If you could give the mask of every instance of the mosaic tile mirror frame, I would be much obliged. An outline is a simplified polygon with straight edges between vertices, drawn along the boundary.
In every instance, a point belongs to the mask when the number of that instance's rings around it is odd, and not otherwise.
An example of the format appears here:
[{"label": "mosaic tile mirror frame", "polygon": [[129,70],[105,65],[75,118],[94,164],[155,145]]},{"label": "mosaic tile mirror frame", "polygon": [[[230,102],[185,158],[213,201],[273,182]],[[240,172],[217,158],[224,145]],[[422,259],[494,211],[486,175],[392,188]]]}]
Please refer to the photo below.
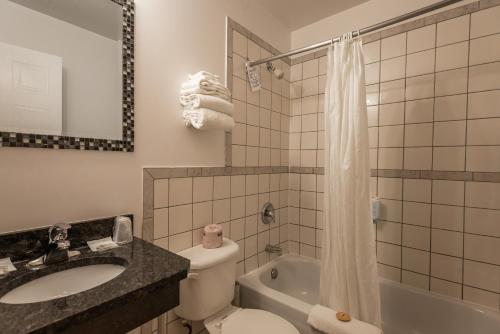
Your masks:
[{"label": "mosaic tile mirror frame", "polygon": [[0,147],[20,147],[35,148],[58,149],[69,149],[103,151],[111,151],[134,152],[134,33],[135,5],[134,0],[103,0],[115,3],[123,8],[122,31],[122,99],[121,107],[122,111],[122,136],[121,140],[65,136],[28,133],[6,132],[0,131]]}]

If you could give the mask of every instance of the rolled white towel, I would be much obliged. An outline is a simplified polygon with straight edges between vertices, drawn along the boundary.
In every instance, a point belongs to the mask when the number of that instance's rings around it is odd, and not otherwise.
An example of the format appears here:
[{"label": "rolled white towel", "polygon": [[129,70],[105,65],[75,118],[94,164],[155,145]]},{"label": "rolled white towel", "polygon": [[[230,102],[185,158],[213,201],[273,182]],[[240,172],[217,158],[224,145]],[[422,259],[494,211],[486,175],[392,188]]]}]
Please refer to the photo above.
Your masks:
[{"label": "rolled white towel", "polygon": [[198,94],[192,94],[188,95],[181,95],[180,100],[181,105],[185,108],[191,110],[199,108],[205,108],[209,109],[226,114],[232,117],[234,109],[234,105],[226,100],[217,96]]},{"label": "rolled white towel", "polygon": [[187,126],[189,125],[199,130],[207,131],[212,130],[223,130],[226,132],[231,132],[234,127],[235,123],[233,118],[225,114],[210,109],[202,108],[191,110],[183,110],[183,116]]},{"label": "rolled white towel", "polygon": [[356,319],[352,319],[348,322],[344,322],[337,319],[336,316],[337,312],[324,306],[317,304],[311,310],[308,317],[307,322],[316,329],[327,334],[382,334],[382,330],[370,324],[369,324]]}]

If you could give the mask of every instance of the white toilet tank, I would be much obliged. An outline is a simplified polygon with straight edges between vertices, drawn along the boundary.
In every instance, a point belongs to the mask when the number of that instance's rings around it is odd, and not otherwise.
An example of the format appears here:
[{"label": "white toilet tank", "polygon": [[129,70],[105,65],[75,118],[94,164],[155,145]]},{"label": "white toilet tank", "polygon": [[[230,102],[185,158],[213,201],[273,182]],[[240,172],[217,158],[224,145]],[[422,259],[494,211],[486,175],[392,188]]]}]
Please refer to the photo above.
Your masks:
[{"label": "white toilet tank", "polygon": [[206,249],[201,245],[180,252],[179,255],[191,260],[190,270],[187,278],[180,282],[180,305],[173,310],[178,316],[187,320],[197,321],[205,319],[221,310],[230,304],[234,296],[234,290],[236,275],[236,258],[239,248],[235,242],[224,238],[222,247],[214,249]]}]

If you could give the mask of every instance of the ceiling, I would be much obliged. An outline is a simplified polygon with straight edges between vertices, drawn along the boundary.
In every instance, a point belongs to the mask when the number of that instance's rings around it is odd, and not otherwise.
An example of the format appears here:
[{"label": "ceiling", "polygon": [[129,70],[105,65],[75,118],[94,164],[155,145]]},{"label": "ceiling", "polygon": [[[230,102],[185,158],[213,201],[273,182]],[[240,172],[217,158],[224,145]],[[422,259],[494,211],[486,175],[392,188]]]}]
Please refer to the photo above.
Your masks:
[{"label": "ceiling", "polygon": [[11,1],[34,10],[72,24],[101,35],[114,40],[118,40],[122,38],[122,7],[110,1],[104,0],[9,0]]},{"label": "ceiling", "polygon": [[269,12],[285,25],[292,30],[296,30],[300,28],[332,15],[340,12],[368,1],[369,0],[256,0],[269,10]]}]

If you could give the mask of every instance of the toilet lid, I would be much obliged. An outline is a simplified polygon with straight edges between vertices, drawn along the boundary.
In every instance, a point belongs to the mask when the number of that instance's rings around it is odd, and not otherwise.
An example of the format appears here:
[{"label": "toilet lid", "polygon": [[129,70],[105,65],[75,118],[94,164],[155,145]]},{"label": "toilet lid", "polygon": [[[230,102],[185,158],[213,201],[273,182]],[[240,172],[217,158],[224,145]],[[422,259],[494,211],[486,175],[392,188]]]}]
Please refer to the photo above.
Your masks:
[{"label": "toilet lid", "polygon": [[300,334],[298,330],[288,321],[270,312],[256,309],[240,309],[224,318],[220,318],[210,323],[216,331],[209,331],[210,333],[231,334],[262,334],[266,333],[281,334]]}]

